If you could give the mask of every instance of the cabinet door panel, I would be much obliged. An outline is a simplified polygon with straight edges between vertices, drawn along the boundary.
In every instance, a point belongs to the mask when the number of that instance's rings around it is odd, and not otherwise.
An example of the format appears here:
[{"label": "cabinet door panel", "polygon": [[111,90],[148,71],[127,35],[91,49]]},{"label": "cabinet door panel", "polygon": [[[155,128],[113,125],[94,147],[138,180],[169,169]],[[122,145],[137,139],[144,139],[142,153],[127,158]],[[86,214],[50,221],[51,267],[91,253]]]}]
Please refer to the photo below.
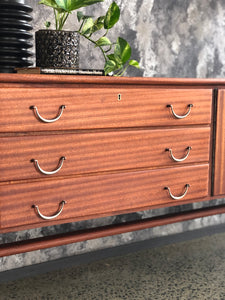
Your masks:
[{"label": "cabinet door panel", "polygon": [[215,159],[214,180],[214,187],[213,191],[214,195],[220,195],[225,194],[225,90],[219,90],[218,94],[216,124],[216,133],[215,154]]}]

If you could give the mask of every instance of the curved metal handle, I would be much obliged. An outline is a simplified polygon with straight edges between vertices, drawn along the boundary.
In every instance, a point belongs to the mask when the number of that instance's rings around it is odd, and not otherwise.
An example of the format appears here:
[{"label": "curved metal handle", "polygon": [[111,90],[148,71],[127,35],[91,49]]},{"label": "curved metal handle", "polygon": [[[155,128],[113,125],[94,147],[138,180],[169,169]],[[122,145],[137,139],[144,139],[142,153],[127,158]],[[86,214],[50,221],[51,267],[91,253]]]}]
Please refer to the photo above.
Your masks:
[{"label": "curved metal handle", "polygon": [[60,119],[60,118],[62,115],[63,111],[66,107],[65,105],[61,105],[59,108],[59,110],[61,110],[58,115],[59,116],[57,116],[53,119],[46,119],[41,116],[38,111],[38,108],[35,106],[31,106],[30,109],[34,110],[35,114],[39,120],[45,123],[51,123],[55,122]]},{"label": "curved metal handle", "polygon": [[58,213],[54,214],[56,215],[50,216],[46,216],[41,213],[38,206],[37,205],[33,205],[32,207],[37,210],[38,215],[43,219],[45,220],[49,220],[53,219],[57,217],[62,213],[65,203],[66,205],[66,200],[65,202],[64,200],[60,202],[59,207],[60,205],[62,206]]},{"label": "curved metal handle", "polygon": [[39,161],[35,159],[31,159],[31,162],[33,162],[35,166],[36,169],[41,173],[45,175],[52,175],[58,172],[60,172],[58,171],[62,168],[63,164],[63,163],[66,158],[64,156],[60,158],[59,163],[57,169],[56,169],[52,171],[46,171],[41,168],[38,162]]},{"label": "curved metal handle", "polygon": [[175,118],[179,119],[183,119],[187,117],[190,113],[191,111],[191,107],[193,107],[193,104],[188,104],[187,108],[188,107],[189,108],[187,113],[186,114],[181,116],[181,115],[176,114],[174,110],[172,105],[170,104],[166,106],[170,108],[171,108],[172,113]]},{"label": "curved metal handle", "polygon": [[185,160],[186,160],[190,153],[191,148],[192,149],[189,145],[186,149],[187,151],[187,155],[186,153],[185,157],[179,159],[174,156],[172,152],[172,149],[168,148],[165,149],[165,151],[169,151],[171,159],[175,161],[176,162],[181,162]]},{"label": "curved metal handle", "polygon": [[187,184],[185,186],[186,189],[183,195],[179,196],[174,196],[171,192],[169,187],[164,187],[164,189],[168,190],[170,197],[175,200],[179,200],[183,198],[184,198],[187,193],[190,186],[191,185]]}]

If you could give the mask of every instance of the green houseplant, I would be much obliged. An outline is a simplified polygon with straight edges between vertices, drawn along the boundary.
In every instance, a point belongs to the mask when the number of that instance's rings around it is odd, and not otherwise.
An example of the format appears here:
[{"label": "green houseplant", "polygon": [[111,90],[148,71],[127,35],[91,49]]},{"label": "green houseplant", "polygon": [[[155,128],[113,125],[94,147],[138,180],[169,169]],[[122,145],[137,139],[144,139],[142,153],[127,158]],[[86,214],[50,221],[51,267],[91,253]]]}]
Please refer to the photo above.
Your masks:
[{"label": "green houseplant", "polygon": [[[80,35],[75,31],[66,31],[62,29],[69,15],[76,9],[104,1],[105,0],[44,0],[39,2],[39,3],[52,8],[54,13],[55,19],[55,30],[49,30],[49,28],[35,32],[36,61],[36,66],[44,68],[54,69],[55,68],[74,69],[78,69],[79,65],[79,41]],[[48,21],[46,24],[48,25]]]},{"label": "green houseplant", "polygon": [[53,8],[55,19],[55,29],[58,30],[62,30],[64,26],[69,15],[74,11],[80,8],[81,8],[94,4],[98,2],[104,2],[104,0],[40,0],[39,3],[50,7]]},{"label": "green houseplant", "polygon": [[[77,11],[77,19],[80,24],[79,29],[74,31],[73,33],[86,39],[96,47],[100,49],[105,63],[104,68],[105,75],[112,73],[117,76],[122,76],[130,65],[139,68],[138,61],[130,59],[131,55],[131,48],[128,42],[124,39],[120,37],[117,38],[116,42],[112,42],[107,36],[109,32],[119,20],[120,16],[120,10],[118,6],[115,2],[112,2],[105,15],[101,15],[94,19],[90,16],[84,15],[81,11]],[[105,0],[86,0],[82,1],[78,0],[42,0],[38,3],[51,7],[54,11],[55,23],[55,28],[57,32],[65,32],[63,29],[68,17],[73,11],[86,6],[94,4],[98,2],[102,2]],[[51,25],[49,21],[45,23],[47,28]],[[98,37],[95,39],[96,33]]]}]

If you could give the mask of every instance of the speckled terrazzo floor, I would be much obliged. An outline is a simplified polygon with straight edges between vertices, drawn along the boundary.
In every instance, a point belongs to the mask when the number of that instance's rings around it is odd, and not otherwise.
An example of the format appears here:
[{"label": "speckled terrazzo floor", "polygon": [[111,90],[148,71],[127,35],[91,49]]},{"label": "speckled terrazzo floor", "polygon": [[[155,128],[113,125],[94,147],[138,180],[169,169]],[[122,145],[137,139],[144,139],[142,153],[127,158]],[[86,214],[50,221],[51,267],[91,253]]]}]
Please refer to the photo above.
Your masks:
[{"label": "speckled terrazzo floor", "polygon": [[0,299],[3,300],[15,299],[20,300],[50,299],[101,300],[122,300],[126,299],[133,300],[156,300],[160,299],[167,300],[193,300],[197,299],[202,300],[225,300],[225,233],[218,233],[216,234],[196,239],[132,253],[121,256],[104,259],[91,263],[58,270],[47,273],[0,284]]}]

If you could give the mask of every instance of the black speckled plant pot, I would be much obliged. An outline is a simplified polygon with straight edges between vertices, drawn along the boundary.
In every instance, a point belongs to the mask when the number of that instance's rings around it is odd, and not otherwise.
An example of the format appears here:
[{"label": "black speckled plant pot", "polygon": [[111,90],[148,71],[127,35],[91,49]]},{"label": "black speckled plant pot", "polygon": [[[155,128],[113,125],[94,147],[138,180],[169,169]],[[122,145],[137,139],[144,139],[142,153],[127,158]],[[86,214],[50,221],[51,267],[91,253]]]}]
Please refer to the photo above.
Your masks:
[{"label": "black speckled plant pot", "polygon": [[73,31],[67,31],[45,30],[40,30],[35,32],[36,56],[36,66],[44,68],[79,68],[79,34]]}]

